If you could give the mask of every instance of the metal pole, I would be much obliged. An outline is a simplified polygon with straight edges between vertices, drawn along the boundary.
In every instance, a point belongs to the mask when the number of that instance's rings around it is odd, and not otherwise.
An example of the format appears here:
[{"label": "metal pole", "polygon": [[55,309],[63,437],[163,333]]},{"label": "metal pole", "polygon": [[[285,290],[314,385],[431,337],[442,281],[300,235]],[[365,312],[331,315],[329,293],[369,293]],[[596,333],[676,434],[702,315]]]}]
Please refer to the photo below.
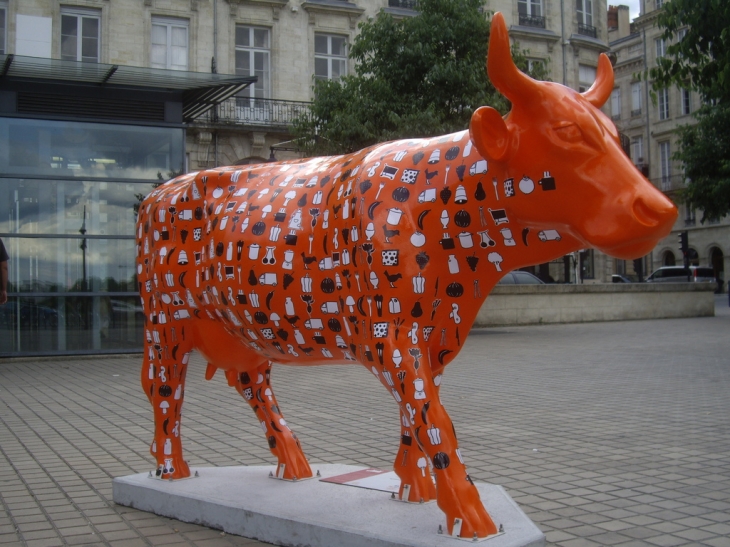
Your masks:
[{"label": "metal pole", "polygon": [[567,63],[566,52],[565,29],[565,19],[564,0],[561,0],[560,6],[561,12],[561,37],[562,59],[562,84],[567,86]]},{"label": "metal pole", "polygon": [[[217,66],[217,0],[213,0],[213,52],[214,66],[218,67]],[[212,71],[217,73],[217,68]]]}]

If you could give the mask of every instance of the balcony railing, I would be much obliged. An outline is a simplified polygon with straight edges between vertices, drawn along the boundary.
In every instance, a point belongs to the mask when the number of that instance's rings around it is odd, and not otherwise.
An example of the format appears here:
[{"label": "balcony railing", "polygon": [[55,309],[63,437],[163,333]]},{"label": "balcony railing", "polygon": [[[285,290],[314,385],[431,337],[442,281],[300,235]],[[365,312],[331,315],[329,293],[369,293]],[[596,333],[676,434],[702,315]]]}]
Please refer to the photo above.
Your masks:
[{"label": "balcony railing", "polygon": [[541,16],[536,16],[524,14],[519,14],[519,25],[524,26],[536,27],[541,28],[545,28],[546,24],[545,17]]},{"label": "balcony railing", "polygon": [[642,110],[640,109],[635,109],[631,111],[631,115],[632,117],[636,117],[641,116]]},{"label": "balcony railing", "polygon": [[593,38],[597,38],[597,31],[596,27],[578,22],[578,33],[582,35],[589,36]]},{"label": "balcony railing", "polygon": [[285,127],[291,125],[294,119],[309,111],[311,103],[306,102],[269,99],[234,97],[223,102],[197,119],[198,122],[207,123],[232,124],[252,126],[273,127]]},{"label": "balcony railing", "polygon": [[413,10],[417,10],[417,0],[388,0],[388,6],[390,7],[406,9]]},{"label": "balcony railing", "polygon": [[672,192],[686,187],[686,179],[684,175],[680,174],[675,174],[673,175],[666,175],[650,179],[651,182],[657,187],[664,192]]}]

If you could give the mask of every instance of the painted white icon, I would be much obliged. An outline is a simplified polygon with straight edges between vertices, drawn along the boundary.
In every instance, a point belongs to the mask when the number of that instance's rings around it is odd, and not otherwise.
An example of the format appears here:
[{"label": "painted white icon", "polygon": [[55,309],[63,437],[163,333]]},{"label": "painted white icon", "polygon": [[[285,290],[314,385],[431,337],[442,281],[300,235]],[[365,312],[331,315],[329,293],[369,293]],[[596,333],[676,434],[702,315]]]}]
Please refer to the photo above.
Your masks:
[{"label": "painted white icon", "polygon": [[525,175],[520,181],[518,186],[520,191],[525,194],[529,194],[533,192],[535,188],[535,184],[534,181]]},{"label": "painted white icon", "polygon": [[487,257],[489,262],[495,265],[497,271],[500,272],[502,271],[500,265],[503,260],[503,258],[499,253],[495,252],[490,252]]},{"label": "painted white icon", "polygon": [[542,241],[560,241],[561,237],[558,231],[550,229],[548,230],[543,230],[538,233],[538,238]]},{"label": "painted white icon", "polygon": [[515,246],[516,244],[511,231],[509,228],[502,228],[500,231],[504,239],[504,245],[507,246]]},{"label": "painted white icon", "polygon": [[488,170],[488,164],[486,160],[479,160],[471,165],[469,172],[469,174],[473,176],[479,174],[486,174]]}]

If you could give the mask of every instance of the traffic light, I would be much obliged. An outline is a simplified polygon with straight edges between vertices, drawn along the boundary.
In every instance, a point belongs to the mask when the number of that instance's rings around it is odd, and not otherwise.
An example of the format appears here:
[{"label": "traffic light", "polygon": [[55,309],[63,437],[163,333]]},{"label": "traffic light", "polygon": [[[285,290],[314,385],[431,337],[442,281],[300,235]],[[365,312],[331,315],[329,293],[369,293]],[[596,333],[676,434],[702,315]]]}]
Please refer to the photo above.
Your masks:
[{"label": "traffic light", "polygon": [[678,234],[678,241],[680,245],[680,249],[683,255],[687,255],[689,249],[688,244],[688,231],[683,231]]},{"label": "traffic light", "polygon": [[683,231],[678,234],[678,241],[680,245],[680,249],[682,253],[684,260],[684,264],[686,268],[689,263],[689,256],[688,235],[688,231]]}]

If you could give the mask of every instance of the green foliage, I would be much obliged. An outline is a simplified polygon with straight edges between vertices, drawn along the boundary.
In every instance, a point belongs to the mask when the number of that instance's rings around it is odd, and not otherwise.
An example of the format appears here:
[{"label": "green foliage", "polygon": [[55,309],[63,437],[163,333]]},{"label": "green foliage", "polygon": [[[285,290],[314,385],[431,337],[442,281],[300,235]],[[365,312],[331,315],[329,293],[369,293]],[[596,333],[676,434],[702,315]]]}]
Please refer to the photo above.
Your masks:
[{"label": "green foliage", "polygon": [[[308,154],[336,154],[354,151],[376,143],[401,138],[434,136],[467,128],[473,111],[484,105],[490,105],[505,113],[509,108],[509,103],[491,84],[486,75],[486,57],[490,25],[481,9],[484,0],[419,0],[417,16],[396,19],[384,11],[371,21],[360,24],[359,33],[350,49],[350,57],[355,63],[355,75],[344,77],[337,81],[317,81],[314,86],[315,98],[310,113],[299,118],[294,125],[294,133]],[[527,59],[513,48],[518,66],[527,69]],[[536,77],[546,77],[546,67],[538,66]]]},{"label": "green foliage", "polygon": [[704,106],[697,116],[698,121],[697,125],[683,126],[678,131],[681,143],[680,151],[674,157],[684,163],[686,176],[691,180],[680,196],[692,207],[703,211],[702,223],[706,220],[718,220],[730,211],[730,131],[730,104],[725,103],[714,106]]},{"label": "green foliage", "polygon": [[[662,36],[668,44],[666,56],[658,60],[658,66],[648,71],[656,90],[675,84],[683,88],[689,85],[700,93],[705,101],[730,101],[730,3],[725,0],[672,0],[665,3],[656,23],[664,30]],[[687,32],[682,40],[678,40],[678,32],[686,27]]]},{"label": "green foliage", "polygon": [[[730,121],[730,3],[726,0],[671,0],[665,4],[658,18],[658,25],[663,28],[662,36],[667,42],[667,56],[658,60],[658,66],[649,71],[649,78],[653,80],[653,89],[658,90],[672,85],[697,90],[706,104],[695,115],[698,125],[681,127],[678,131],[680,149],[672,156],[684,164],[685,172],[690,181],[679,197],[690,206],[704,211],[702,220],[716,220],[730,212],[730,137],[727,132]],[[687,34],[678,41],[678,31],[687,27]]]}]

